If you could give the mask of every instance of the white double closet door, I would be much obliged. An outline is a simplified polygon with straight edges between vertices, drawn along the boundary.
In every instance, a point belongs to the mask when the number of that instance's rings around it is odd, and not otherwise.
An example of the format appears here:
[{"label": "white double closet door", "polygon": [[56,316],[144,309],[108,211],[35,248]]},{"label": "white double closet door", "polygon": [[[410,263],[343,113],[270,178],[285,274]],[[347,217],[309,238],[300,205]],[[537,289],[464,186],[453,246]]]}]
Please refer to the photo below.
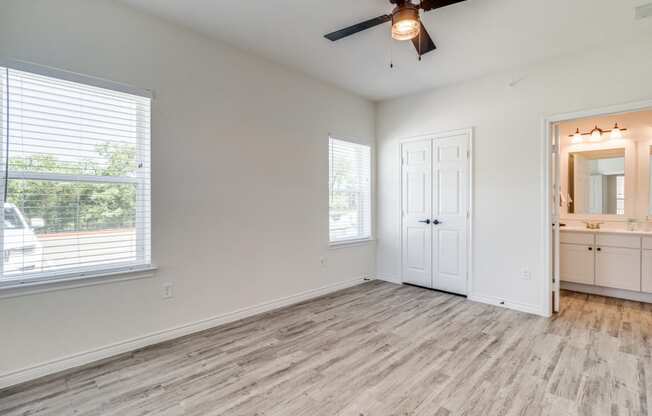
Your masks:
[{"label": "white double closet door", "polygon": [[424,140],[410,141],[401,144],[402,162],[402,207],[401,211],[402,245],[402,282],[465,295],[467,295],[467,269],[469,213],[469,149],[470,133],[463,133]]}]

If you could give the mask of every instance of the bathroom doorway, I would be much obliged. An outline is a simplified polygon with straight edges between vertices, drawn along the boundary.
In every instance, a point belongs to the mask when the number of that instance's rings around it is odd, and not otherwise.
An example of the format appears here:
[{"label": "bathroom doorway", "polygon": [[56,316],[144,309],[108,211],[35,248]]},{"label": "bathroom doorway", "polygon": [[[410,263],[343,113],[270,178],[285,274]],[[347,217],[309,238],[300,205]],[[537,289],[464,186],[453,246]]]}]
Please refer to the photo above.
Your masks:
[{"label": "bathroom doorway", "polygon": [[564,115],[546,119],[545,204],[545,253],[548,281],[544,284],[549,314],[563,309],[565,297],[583,293],[652,303],[652,101],[598,110]]}]

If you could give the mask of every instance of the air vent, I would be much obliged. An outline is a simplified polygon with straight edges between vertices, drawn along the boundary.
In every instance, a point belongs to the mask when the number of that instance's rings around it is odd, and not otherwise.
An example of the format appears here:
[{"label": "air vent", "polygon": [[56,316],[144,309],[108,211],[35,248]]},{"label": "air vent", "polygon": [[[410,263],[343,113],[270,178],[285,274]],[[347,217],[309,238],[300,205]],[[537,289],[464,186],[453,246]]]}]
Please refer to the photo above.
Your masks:
[{"label": "air vent", "polygon": [[652,17],[652,3],[650,3],[645,5],[639,6],[635,8],[635,17],[638,21],[638,19],[642,19]]}]

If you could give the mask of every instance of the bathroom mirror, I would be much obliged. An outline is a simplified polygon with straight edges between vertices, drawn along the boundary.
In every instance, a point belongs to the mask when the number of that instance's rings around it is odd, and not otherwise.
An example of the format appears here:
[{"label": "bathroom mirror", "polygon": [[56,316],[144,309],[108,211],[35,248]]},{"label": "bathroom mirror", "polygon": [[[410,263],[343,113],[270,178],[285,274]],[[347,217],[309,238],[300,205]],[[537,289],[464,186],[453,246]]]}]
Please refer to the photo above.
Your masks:
[{"label": "bathroom mirror", "polygon": [[583,151],[568,153],[568,212],[572,214],[591,214],[624,215],[625,211],[625,148]]}]

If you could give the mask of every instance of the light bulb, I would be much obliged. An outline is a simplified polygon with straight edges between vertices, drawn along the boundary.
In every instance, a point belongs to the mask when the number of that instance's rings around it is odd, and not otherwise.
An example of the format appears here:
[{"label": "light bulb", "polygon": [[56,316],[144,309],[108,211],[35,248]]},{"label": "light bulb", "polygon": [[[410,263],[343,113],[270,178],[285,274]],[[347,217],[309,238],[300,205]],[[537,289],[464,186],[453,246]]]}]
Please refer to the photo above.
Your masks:
[{"label": "light bulb", "polygon": [[579,127],[573,135],[572,144],[578,144],[583,142],[583,138],[581,132],[580,134]]},{"label": "light bulb", "polygon": [[622,139],[623,137],[622,133],[616,122],[615,125],[610,134],[610,138],[614,140]]},{"label": "light bulb", "polygon": [[602,138],[602,132],[596,125],[595,127],[591,132],[591,141],[593,142],[597,142],[601,140]]},{"label": "light bulb", "polygon": [[392,27],[392,37],[397,40],[410,40],[418,36],[420,31],[420,25],[418,21],[414,20],[403,20],[395,23]]}]

